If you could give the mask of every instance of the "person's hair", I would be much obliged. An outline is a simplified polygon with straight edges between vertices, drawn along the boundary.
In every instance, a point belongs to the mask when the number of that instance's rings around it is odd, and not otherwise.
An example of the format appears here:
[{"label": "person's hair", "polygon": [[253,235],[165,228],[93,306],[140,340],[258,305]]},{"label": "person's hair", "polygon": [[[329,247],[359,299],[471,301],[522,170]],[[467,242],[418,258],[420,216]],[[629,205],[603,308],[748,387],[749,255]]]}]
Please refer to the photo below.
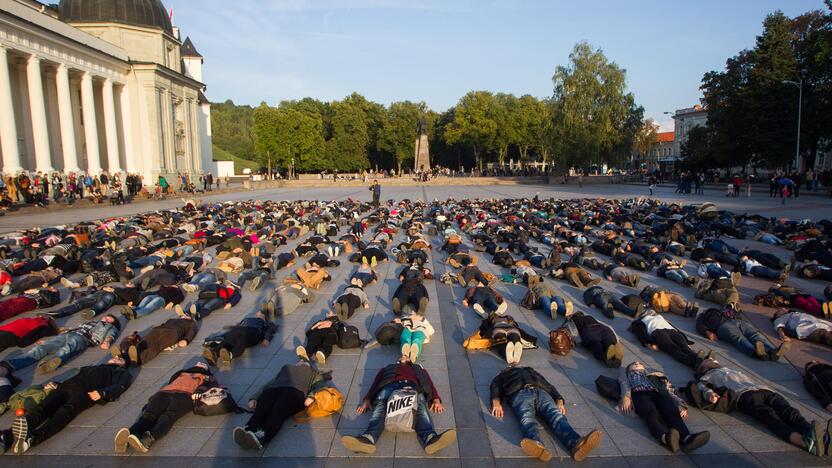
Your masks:
[{"label": "person's hair", "polygon": [[113,321],[113,324],[120,332],[121,328],[121,324],[119,320],[115,315],[111,314],[107,314],[102,318],[106,317],[110,317]]}]

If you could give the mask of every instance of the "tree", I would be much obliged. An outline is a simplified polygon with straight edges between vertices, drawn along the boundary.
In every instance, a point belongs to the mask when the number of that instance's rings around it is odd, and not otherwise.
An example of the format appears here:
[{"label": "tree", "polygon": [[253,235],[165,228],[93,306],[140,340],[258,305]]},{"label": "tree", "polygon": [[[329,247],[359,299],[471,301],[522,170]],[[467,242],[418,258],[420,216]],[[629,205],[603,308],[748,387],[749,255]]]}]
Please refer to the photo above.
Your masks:
[{"label": "tree", "polygon": [[497,151],[497,161],[499,166],[503,166],[509,150],[510,146],[518,143],[520,130],[518,119],[521,113],[518,100],[514,95],[502,93],[495,94],[491,105],[492,109],[490,113],[493,117],[497,125],[493,143]]},{"label": "tree", "polygon": [[280,117],[280,111],[276,108],[268,106],[265,102],[253,111],[253,126],[256,160],[265,166],[271,168],[277,157],[280,152],[280,144],[278,140],[278,128]]},{"label": "tree", "polygon": [[511,116],[515,123],[515,131],[516,135],[515,144],[517,145],[520,155],[520,161],[524,163],[529,162],[528,154],[529,150],[539,146],[541,134],[548,125],[547,118],[547,108],[546,103],[530,95],[522,95],[516,102],[513,115]]},{"label": "tree", "polygon": [[659,126],[651,117],[650,119],[645,120],[635,136],[633,148],[641,154],[646,155],[650,153],[658,144],[658,132]]},{"label": "tree", "polygon": [[226,151],[240,158],[251,160],[256,159],[254,146],[253,123],[253,107],[246,105],[235,105],[233,101],[227,100],[222,103],[212,103],[211,108],[212,143]]},{"label": "tree", "polygon": [[424,103],[415,104],[409,101],[391,103],[385,115],[377,143],[379,150],[394,156],[398,173],[401,173],[403,163],[414,159],[415,154],[414,145],[417,135],[417,127],[419,120],[425,116],[427,107]]},{"label": "tree", "polygon": [[709,127],[696,126],[688,132],[687,140],[681,144],[680,150],[685,163],[693,168],[708,169],[723,167],[719,159],[714,157],[712,150],[712,131]]},{"label": "tree", "polygon": [[724,70],[708,72],[703,78],[701,87],[708,110],[708,125],[712,130],[710,142],[712,154],[726,166],[740,166],[750,162],[762,167],[781,168],[789,166],[793,160],[796,141],[799,90],[789,82],[802,84],[801,158],[811,165],[818,151],[828,148],[832,139],[832,67],[832,15],[819,11],[810,12],[792,19],[778,11],[767,16],[753,49],[741,51],[735,56],[728,59]]},{"label": "tree", "polygon": [[632,94],[626,92],[626,72],[605,57],[601,49],[595,49],[586,42],[577,43],[569,57],[569,66],[557,66],[553,76],[554,90],[553,122],[557,153],[570,164],[581,164],[609,162],[618,156],[616,149],[626,137],[625,126],[631,121],[630,117],[637,109]]},{"label": "tree", "polygon": [[482,156],[484,152],[492,148],[496,138],[497,128],[497,122],[494,115],[494,97],[492,93],[485,91],[472,91],[463,96],[455,108],[453,119],[446,127],[444,133],[447,142],[452,145],[458,143],[469,147],[474,157],[475,164],[482,170]]},{"label": "tree", "polygon": [[326,143],[326,152],[325,165],[320,169],[329,169],[343,171],[354,171],[363,169],[368,167],[367,147],[369,139],[365,114],[360,107],[352,103],[343,101],[331,103],[332,115],[331,120],[332,136]]}]

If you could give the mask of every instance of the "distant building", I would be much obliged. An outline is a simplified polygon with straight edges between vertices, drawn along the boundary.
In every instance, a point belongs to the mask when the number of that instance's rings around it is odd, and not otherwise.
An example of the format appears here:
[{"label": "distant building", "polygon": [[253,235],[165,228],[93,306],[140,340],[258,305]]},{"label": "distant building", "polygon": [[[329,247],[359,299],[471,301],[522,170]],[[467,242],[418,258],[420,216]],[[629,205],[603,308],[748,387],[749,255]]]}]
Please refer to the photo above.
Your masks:
[{"label": "distant building", "polygon": [[670,159],[673,150],[674,140],[674,131],[668,132],[659,132],[657,135],[657,144],[649,153],[643,154],[636,150],[633,151],[631,161],[631,168],[637,170],[646,169],[650,170],[660,168],[661,162]]},{"label": "distant building", "polygon": [[670,156],[664,163],[668,165],[673,165],[682,158],[681,153],[681,147],[687,140],[688,134],[694,127],[701,126],[707,126],[707,111],[702,105],[694,105],[693,107],[676,110],[675,114],[672,116],[674,120],[675,133]]},{"label": "distant building", "polygon": [[168,12],[160,0],[63,0],[51,6],[34,0],[1,0],[0,5],[0,151],[3,172],[14,173],[23,170],[81,172],[93,174],[127,172],[143,174],[145,183],[152,183],[159,174],[169,177],[180,173],[197,174],[210,171],[217,175],[211,152],[210,105],[205,96],[201,70],[203,59],[189,39],[181,42],[178,28],[173,26]]}]

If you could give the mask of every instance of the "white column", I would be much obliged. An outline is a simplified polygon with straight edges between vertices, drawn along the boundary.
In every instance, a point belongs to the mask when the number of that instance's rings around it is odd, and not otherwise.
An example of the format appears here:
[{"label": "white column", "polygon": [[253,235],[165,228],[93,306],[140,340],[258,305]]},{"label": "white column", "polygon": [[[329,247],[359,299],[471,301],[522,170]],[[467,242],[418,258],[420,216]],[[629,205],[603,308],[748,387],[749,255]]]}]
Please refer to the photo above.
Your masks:
[{"label": "white column", "polygon": [[41,73],[40,59],[35,56],[31,56],[28,60],[27,65],[27,76],[30,108],[33,132],[36,163],[36,170],[50,173],[53,169],[51,163],[48,129]]},{"label": "white column", "polygon": [[9,71],[7,51],[6,47],[0,46],[0,117],[0,142],[2,153],[3,171],[6,173],[14,173],[22,170],[19,151],[17,130],[15,122],[15,117]]},{"label": "white column", "polygon": [[126,84],[119,88],[120,109],[121,113],[122,131],[124,146],[126,171],[131,172],[137,172],[137,162],[135,158],[135,151],[133,137],[132,116],[131,112],[130,97]]},{"label": "white column", "polygon": [[58,96],[58,107],[60,123],[62,149],[64,160],[64,168],[65,172],[80,172],[78,165],[78,161],[76,147],[75,130],[73,125],[72,104],[68,69],[65,64],[59,64],[56,74],[56,84]]},{"label": "white column", "polygon": [[108,172],[112,175],[118,172],[122,172],[120,165],[120,154],[118,141],[117,124],[113,87],[113,83],[110,79],[106,79],[103,86],[102,93],[106,138],[108,161]]},{"label": "white column", "polygon": [[88,164],[88,172],[92,175],[97,175],[101,173],[100,156],[94,99],[92,75],[87,72],[82,75],[81,87],[84,129],[85,131],[86,151]]}]

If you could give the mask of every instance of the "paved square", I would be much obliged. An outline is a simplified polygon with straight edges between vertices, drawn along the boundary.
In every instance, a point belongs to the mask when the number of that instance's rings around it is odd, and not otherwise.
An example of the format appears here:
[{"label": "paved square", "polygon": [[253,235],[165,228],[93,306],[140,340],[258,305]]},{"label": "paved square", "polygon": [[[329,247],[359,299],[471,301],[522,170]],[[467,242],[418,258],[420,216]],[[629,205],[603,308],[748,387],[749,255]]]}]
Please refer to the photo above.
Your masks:
[{"label": "paved square", "polygon": [[[200,358],[202,339],[254,311],[271,288],[267,285],[254,293],[244,288],[242,301],[230,311],[219,311],[206,318],[193,345],[165,353],[138,371],[133,385],[117,402],[94,407],[75,419],[70,427],[22,457],[3,456],[2,466],[104,466],[179,465],[382,466],[534,466],[542,463],[526,458],[519,446],[519,424],[509,413],[501,422],[490,416],[488,384],[505,363],[493,353],[464,351],[461,341],[479,325],[479,317],[460,304],[464,290],[427,280],[430,299],[427,317],[437,330],[422,358],[446,404],[446,412],[433,418],[438,431],[457,427],[458,443],[428,458],[412,434],[383,434],[374,456],[360,456],[346,451],[339,442],[342,435],[359,433],[369,419],[353,411],[377,371],[399,355],[395,347],[335,351],[323,368],[333,370],[334,381],[347,397],[344,413],[305,424],[287,423],[277,437],[261,452],[243,451],[231,440],[231,429],[245,420],[245,415],[206,417],[187,415],[145,455],[113,456],[113,437],[117,429],[132,423],[146,401],[176,371]],[[517,305],[526,289],[520,285],[497,284],[497,289],[510,301],[509,313],[538,336],[542,348],[524,353],[523,364],[535,367],[566,397],[569,422],[581,433],[600,426],[604,433],[603,443],[582,466],[814,466],[829,463],[785,444],[755,422],[735,412],[727,415],[691,410],[688,423],[692,430],[711,430],[711,442],[693,455],[671,454],[654,441],[639,418],[618,414],[611,403],[596,394],[594,380],[599,374],[616,375],[579,347],[564,358],[548,353],[545,336],[559,323]],[[215,375],[243,403],[285,364],[296,361],[293,349],[303,341],[305,328],[322,316],[355,267],[342,254],[340,267],[329,269],[334,278],[315,293],[315,301],[278,320],[279,330],[269,348],[252,347],[227,370]],[[671,320],[700,346],[716,350],[722,362],[764,380],[794,403],[808,419],[832,417],[803,388],[801,370],[806,358],[832,362],[832,349],[798,342],[786,361],[778,363],[755,361],[720,342],[709,342],[695,332],[693,320],[675,317]],[[421,186],[384,188],[382,199],[431,199],[489,197],[591,197],[619,198],[645,195],[645,187],[621,185],[600,186],[484,186]],[[659,189],[657,196],[670,201],[694,202],[715,201],[720,209],[794,218],[832,218],[832,199],[808,195],[783,204],[767,197],[729,199],[716,192],[702,197],[674,195],[671,189]],[[644,348],[628,330],[629,320],[620,316],[611,321],[585,306],[579,289],[557,282],[578,308],[613,326],[625,345],[625,364],[635,359],[663,369],[678,387],[691,379],[691,371],[667,356]],[[152,204],[0,217],[1,232],[34,225],[50,225],[177,206],[177,200]],[[379,282],[367,288],[371,309],[360,309],[350,321],[367,335],[393,316],[389,301],[399,281],[394,276],[400,265],[389,261],[378,266]],[[280,189],[222,195],[223,200],[247,199],[370,198],[365,187],[332,187],[317,189]],[[151,327],[172,316],[173,312],[160,311],[129,323],[121,336]],[[66,365],[76,367],[102,362],[109,356],[104,350],[90,349]],[[769,283],[745,276],[741,290],[744,305]],[[746,306],[752,320],[777,344],[771,325],[761,308]],[[645,272],[643,281],[672,289],[693,299],[693,291]],[[552,463],[572,464],[566,450],[545,433],[545,441],[557,458]],[[433,239],[432,267],[437,278],[446,270],[438,239]],[[792,278],[789,283],[819,296],[824,283]],[[29,370],[20,374],[26,384],[43,382],[48,379]],[[481,255],[481,270],[499,275],[503,270]],[[633,289],[604,281],[604,287],[621,294],[634,293]],[[760,244],[762,248],[789,259],[791,251]],[[292,269],[281,269],[272,283],[280,282]],[[11,414],[0,417],[0,427],[9,427]],[[82,321],[78,316],[69,318],[65,326]],[[756,241],[732,241],[738,245],[756,245]],[[7,350],[0,357],[5,358],[15,350]]]}]

